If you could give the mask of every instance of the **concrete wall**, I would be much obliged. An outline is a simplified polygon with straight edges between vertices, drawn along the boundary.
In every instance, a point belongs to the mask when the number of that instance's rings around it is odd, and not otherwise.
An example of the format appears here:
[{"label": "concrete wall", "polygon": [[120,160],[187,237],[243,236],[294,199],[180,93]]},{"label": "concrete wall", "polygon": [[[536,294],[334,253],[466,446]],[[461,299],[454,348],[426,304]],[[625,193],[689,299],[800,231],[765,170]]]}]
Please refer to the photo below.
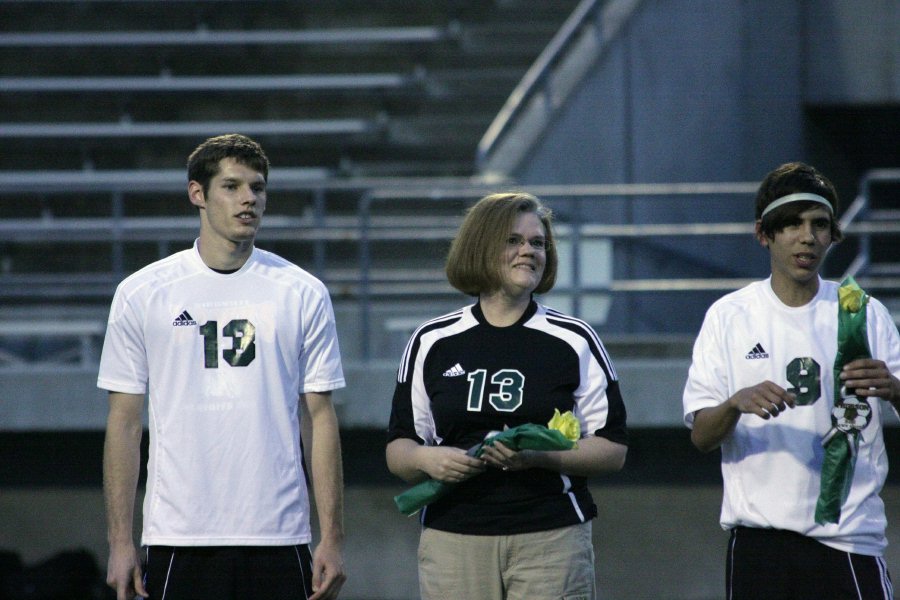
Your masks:
[{"label": "concrete wall", "polygon": [[611,41],[579,88],[556,113],[555,119],[527,160],[515,172],[526,183],[669,182],[757,180],[782,161],[808,159],[803,107],[819,104],[900,104],[900,4],[892,0],[819,0],[780,2],[765,0],[643,0],[617,37]]},{"label": "concrete wall", "polygon": [[[0,431],[71,430],[101,430],[105,428],[107,408],[106,393],[96,388],[96,369],[60,369],[43,369],[24,372],[0,372]],[[615,361],[621,380],[621,388],[629,409],[629,425],[681,427],[681,394],[689,365],[689,358],[655,358]],[[386,428],[394,389],[397,364],[396,360],[386,360],[368,364],[356,363],[344,364],[348,387],[334,393],[337,413],[343,428]]]},{"label": "concrete wall", "polygon": [[[593,523],[597,578],[603,600],[711,600],[723,597],[725,548],[728,536],[717,525],[721,490],[718,485],[694,486],[594,486],[592,490],[600,515]],[[416,549],[419,528],[415,518],[405,518],[396,511],[391,498],[404,489],[399,486],[349,487],[346,491],[346,567],[349,577],[341,597],[347,600],[410,600],[417,598]],[[3,490],[0,494],[0,548],[18,550],[26,562],[34,564],[63,549],[86,548],[96,556],[103,570],[107,555],[102,493],[99,489]],[[891,524],[900,520],[900,486],[887,487],[884,494]],[[900,572],[900,541],[895,530],[889,530],[888,566],[895,575]]]},{"label": "concrete wall", "polygon": [[804,75],[804,102],[816,104],[897,104],[900,100],[900,5],[894,0],[816,0],[810,3],[805,18],[804,34],[807,64]]},{"label": "concrete wall", "polygon": [[577,93],[570,98],[531,157],[516,174],[527,182],[645,182],[757,180],[777,163],[802,156],[803,16],[799,2],[717,0],[665,1],[649,0],[642,3],[618,39],[614,40]]}]

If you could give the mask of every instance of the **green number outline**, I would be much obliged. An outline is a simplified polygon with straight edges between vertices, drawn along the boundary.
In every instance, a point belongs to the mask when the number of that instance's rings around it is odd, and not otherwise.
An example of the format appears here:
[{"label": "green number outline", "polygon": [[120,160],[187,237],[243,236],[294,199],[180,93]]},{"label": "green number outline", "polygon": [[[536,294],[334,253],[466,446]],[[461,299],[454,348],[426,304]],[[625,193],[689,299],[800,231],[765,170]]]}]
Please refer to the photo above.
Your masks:
[{"label": "green number outline", "polygon": [[793,359],[786,367],[786,379],[793,387],[786,390],[796,395],[796,404],[800,406],[811,405],[818,401],[821,395],[821,367],[812,357],[799,357]]},{"label": "green number outline", "polygon": [[[512,412],[518,409],[523,403],[525,376],[520,371],[513,369],[501,369],[492,375],[490,380],[492,384],[500,386],[499,391],[489,394],[488,399],[489,404],[496,410],[502,412]],[[470,384],[467,403],[467,411],[479,413],[482,409],[487,373],[486,369],[479,369],[469,373],[467,377]]]},{"label": "green number outline", "polygon": [[[223,359],[232,367],[246,367],[255,359],[255,326],[247,319],[232,319],[222,329],[223,336],[232,338],[232,348],[222,350]],[[199,333],[204,339],[204,368],[218,368],[218,321],[209,321],[199,327]]]}]

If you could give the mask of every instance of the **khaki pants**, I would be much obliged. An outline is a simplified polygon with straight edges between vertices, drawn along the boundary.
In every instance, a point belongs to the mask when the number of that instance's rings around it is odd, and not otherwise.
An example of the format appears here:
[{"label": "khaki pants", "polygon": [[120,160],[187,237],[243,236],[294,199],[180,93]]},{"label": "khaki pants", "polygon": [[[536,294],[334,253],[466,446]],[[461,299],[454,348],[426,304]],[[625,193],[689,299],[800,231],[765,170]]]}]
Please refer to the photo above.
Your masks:
[{"label": "khaki pants", "polygon": [[456,534],[427,528],[422,530],[418,552],[420,591],[422,600],[445,600],[449,599],[484,600],[595,600],[596,593],[591,523],[587,523],[546,531],[513,535],[485,536]]}]

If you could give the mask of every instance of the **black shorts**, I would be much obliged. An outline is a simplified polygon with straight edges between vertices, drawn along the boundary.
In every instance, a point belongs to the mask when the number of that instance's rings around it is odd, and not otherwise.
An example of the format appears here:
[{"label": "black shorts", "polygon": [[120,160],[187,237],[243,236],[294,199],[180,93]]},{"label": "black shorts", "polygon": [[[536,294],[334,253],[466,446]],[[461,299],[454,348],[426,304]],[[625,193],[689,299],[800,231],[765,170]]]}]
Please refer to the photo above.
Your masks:
[{"label": "black shorts", "polygon": [[192,599],[241,600],[251,598],[260,598],[286,600],[306,600],[312,593],[312,560],[308,544],[291,546],[265,546],[189,547],[151,546],[147,548],[144,576],[147,590],[152,600],[179,600]]},{"label": "black shorts", "polygon": [[732,529],[727,555],[726,574],[726,600],[889,600],[893,598],[893,587],[884,558],[838,551],[811,538],[792,531],[742,527]]}]

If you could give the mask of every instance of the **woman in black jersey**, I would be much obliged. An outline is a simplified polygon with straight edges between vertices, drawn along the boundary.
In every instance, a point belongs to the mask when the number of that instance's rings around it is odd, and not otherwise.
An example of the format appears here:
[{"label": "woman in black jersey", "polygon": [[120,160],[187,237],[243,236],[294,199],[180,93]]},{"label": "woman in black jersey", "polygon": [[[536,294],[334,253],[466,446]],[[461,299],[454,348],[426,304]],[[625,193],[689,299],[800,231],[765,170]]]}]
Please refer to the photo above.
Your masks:
[{"label": "woman in black jersey", "polygon": [[[595,598],[596,592],[590,522],[598,514],[586,482],[588,477],[621,469],[627,452],[626,417],[616,372],[598,336],[588,324],[535,302],[533,295],[550,291],[556,279],[558,257],[553,241],[550,210],[529,193],[503,193],[484,197],[468,211],[449,252],[446,269],[449,282],[459,290],[478,299],[476,303],[422,324],[411,336],[400,363],[390,419],[386,457],[391,472],[412,483],[430,478],[455,484],[451,492],[423,509],[419,556],[419,579],[422,599],[471,598],[488,599]],[[476,459],[465,452],[491,433],[526,423],[547,424],[556,410],[573,412],[580,422],[582,436],[576,449],[564,451],[514,451],[498,442]]]}]

